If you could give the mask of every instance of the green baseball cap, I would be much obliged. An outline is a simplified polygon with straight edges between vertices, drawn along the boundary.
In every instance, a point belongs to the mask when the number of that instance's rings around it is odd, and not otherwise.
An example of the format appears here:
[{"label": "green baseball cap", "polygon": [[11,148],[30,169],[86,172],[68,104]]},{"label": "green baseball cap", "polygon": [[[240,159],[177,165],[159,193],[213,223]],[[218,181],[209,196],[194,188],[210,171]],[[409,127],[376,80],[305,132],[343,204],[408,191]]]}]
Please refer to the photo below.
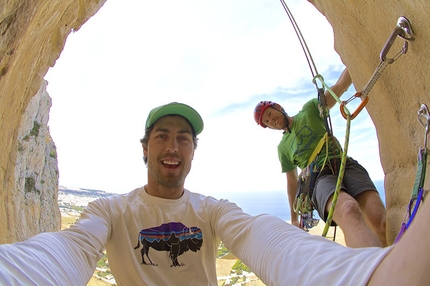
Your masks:
[{"label": "green baseball cap", "polygon": [[188,105],[176,102],[173,102],[157,107],[151,110],[149,114],[146,122],[145,127],[147,129],[153,125],[157,120],[164,116],[169,115],[179,115],[187,119],[190,123],[196,135],[200,134],[203,130],[204,124],[202,119],[198,112],[194,109]]}]

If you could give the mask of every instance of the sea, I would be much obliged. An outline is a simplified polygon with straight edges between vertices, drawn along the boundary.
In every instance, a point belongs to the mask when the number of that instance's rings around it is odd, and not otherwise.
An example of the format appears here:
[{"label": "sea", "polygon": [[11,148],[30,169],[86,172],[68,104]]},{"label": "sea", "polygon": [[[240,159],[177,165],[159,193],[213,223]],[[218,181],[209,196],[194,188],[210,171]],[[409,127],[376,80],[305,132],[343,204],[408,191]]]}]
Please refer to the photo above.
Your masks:
[{"label": "sea", "polygon": [[[214,195],[211,195],[218,199],[226,199],[237,204],[245,212],[252,215],[267,214],[272,214],[286,221],[290,221],[291,220],[289,204],[286,190],[271,190],[273,191],[252,192],[248,193],[240,192],[231,192]],[[376,187],[381,196],[382,200],[385,206],[385,193],[383,179],[378,181],[373,181]],[[314,217],[319,218],[318,214],[315,210]]]},{"label": "sea", "polygon": [[[287,194],[287,190],[271,190],[255,192],[243,192],[225,191],[225,190],[221,193],[211,194],[209,195],[217,199],[226,199],[237,204],[245,212],[252,215],[267,214],[275,215],[285,221],[291,221],[290,211]],[[59,187],[59,202],[69,202],[62,194],[67,195],[67,194],[72,195],[75,197],[84,197],[88,199],[83,204],[82,199],[78,200],[82,205],[86,205],[88,202],[100,197],[114,195],[111,193],[107,193],[101,190],[79,189],[72,189],[65,187]],[[385,192],[383,179],[378,181],[373,181],[376,187],[381,196],[382,200],[385,206]],[[315,210],[314,214],[315,218],[319,218],[318,214]],[[71,204],[74,205],[76,201]]]}]

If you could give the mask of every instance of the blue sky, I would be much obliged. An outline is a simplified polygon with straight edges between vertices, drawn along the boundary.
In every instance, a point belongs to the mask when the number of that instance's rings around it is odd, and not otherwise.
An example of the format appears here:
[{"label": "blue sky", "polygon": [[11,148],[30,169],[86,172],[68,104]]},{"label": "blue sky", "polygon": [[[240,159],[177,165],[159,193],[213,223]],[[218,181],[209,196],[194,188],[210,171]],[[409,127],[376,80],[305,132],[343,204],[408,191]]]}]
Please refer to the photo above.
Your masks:
[{"label": "blue sky", "polygon": [[[290,22],[280,2],[256,0],[184,1],[108,0],[96,15],[87,21],[79,31],[70,34],[60,57],[45,77],[48,82],[48,92],[53,99],[49,123],[51,134],[57,146],[61,186],[94,189],[123,194],[145,184],[147,176],[139,140],[143,135],[146,116],[153,107],[173,101],[189,104],[199,111],[205,122],[186,187],[193,191],[210,195],[222,192],[246,192],[287,189],[285,175],[281,173],[276,148],[282,132],[261,129],[253,120],[253,109],[259,100],[271,100],[279,102],[291,116],[297,113],[306,101],[316,96],[311,74],[304,55]],[[325,18],[308,1],[287,1],[306,40],[319,72],[328,84],[334,83],[344,67],[334,48],[332,30]],[[365,166],[374,180],[383,179],[376,135],[372,121],[364,110],[352,123],[349,154]],[[335,106],[331,113],[335,133],[343,145],[346,122],[339,114],[339,107]],[[349,98],[356,92],[352,86],[345,96]]]}]

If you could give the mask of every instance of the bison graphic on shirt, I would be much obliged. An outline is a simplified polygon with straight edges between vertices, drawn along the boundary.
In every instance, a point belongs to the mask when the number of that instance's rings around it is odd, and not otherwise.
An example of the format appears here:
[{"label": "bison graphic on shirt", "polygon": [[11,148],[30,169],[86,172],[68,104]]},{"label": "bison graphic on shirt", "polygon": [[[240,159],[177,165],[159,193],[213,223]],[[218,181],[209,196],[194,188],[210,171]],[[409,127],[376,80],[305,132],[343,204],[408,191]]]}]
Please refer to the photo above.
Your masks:
[{"label": "bison graphic on shirt", "polygon": [[[201,248],[203,241],[201,229],[197,227],[187,227],[183,224],[179,222],[170,222],[162,225],[141,230],[138,235],[138,245],[133,249],[138,249],[142,243],[141,254],[143,264],[156,266],[159,264],[154,264],[150,258],[149,253],[149,249],[151,248],[158,251],[165,251],[169,253],[169,257],[172,262],[172,266],[184,266],[178,262],[178,257],[189,250],[196,252]],[[148,259],[149,263],[146,262],[144,256]]]}]

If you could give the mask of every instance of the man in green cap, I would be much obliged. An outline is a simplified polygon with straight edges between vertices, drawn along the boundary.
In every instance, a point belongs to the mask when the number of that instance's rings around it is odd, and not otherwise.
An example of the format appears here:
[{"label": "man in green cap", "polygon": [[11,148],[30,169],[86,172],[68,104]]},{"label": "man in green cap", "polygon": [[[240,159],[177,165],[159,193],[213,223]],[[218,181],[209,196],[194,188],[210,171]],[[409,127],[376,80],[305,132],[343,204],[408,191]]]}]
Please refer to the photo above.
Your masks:
[{"label": "man in green cap", "polygon": [[[105,247],[108,254],[110,267],[118,285],[217,285],[216,261],[219,244],[221,240],[229,250],[242,261],[267,285],[366,285],[380,285],[399,276],[413,285],[423,285],[430,280],[429,271],[422,271],[430,261],[430,244],[427,239],[419,239],[427,236],[430,232],[426,226],[426,218],[430,216],[430,207],[426,201],[422,212],[424,216],[418,215],[410,229],[396,246],[385,248],[371,248],[351,249],[319,236],[313,236],[271,215],[252,216],[245,213],[235,204],[223,199],[219,200],[184,189],[185,178],[190,170],[197,142],[197,136],[203,129],[203,122],[199,114],[191,107],[180,103],[171,103],[152,109],[147,119],[144,137],[141,141],[148,174],[148,184],[129,193],[99,199],[89,204],[78,221],[68,229],[58,232],[40,234],[23,242],[0,245],[0,285],[86,285],[93,273]],[[318,268],[309,268],[313,261],[318,261]],[[403,274],[398,271],[399,267],[404,267]],[[418,231],[418,239],[413,234]]]}]

